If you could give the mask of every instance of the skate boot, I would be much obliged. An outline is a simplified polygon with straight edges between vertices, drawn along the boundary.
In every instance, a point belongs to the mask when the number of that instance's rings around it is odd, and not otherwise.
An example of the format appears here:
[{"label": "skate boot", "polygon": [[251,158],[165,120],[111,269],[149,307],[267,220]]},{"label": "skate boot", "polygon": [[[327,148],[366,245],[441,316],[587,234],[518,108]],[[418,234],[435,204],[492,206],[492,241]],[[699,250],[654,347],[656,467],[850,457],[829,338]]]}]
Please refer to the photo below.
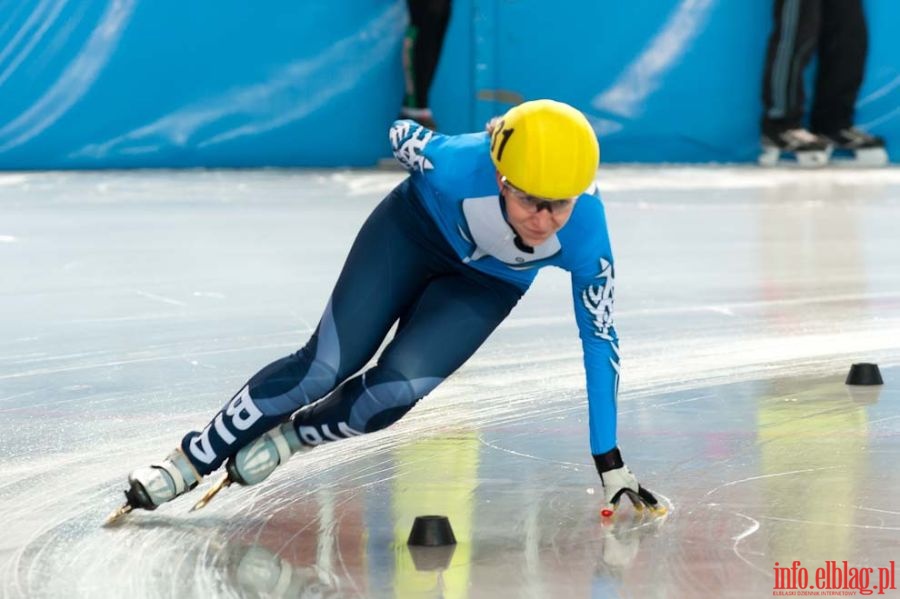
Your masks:
[{"label": "skate boot", "polygon": [[272,429],[242,449],[226,462],[226,472],[232,481],[244,486],[256,485],[266,479],[279,465],[283,464],[295,453],[304,447],[291,421],[287,421],[281,425]]},{"label": "skate boot", "polygon": [[248,486],[258,484],[264,480],[280,465],[284,464],[292,455],[305,447],[301,442],[292,422],[289,420],[267,432],[229,458],[225,465],[226,475],[203,496],[190,511],[195,511],[205,506],[219,491],[233,483]]},{"label": "skate boot", "polygon": [[110,524],[134,509],[154,510],[161,505],[183,494],[197,486],[202,478],[190,462],[181,449],[176,449],[161,462],[134,470],[128,477],[129,489],[125,491],[126,503],[110,515],[105,523]]},{"label": "skate boot", "polygon": [[424,127],[433,131],[437,131],[437,126],[430,108],[422,108],[402,107],[399,118],[413,120]]},{"label": "skate boot", "polygon": [[826,140],[802,128],[786,129],[780,132],[772,131],[764,133],[761,140],[762,150],[759,160],[760,166],[777,166],[783,159],[787,162],[792,160],[802,167],[812,168],[825,166],[828,162],[831,148]]},{"label": "skate boot", "polygon": [[833,157],[840,161],[844,161],[861,166],[884,166],[888,161],[888,156],[885,146],[885,141],[882,137],[876,136],[855,127],[850,127],[831,134],[821,135],[832,145],[834,150]]}]

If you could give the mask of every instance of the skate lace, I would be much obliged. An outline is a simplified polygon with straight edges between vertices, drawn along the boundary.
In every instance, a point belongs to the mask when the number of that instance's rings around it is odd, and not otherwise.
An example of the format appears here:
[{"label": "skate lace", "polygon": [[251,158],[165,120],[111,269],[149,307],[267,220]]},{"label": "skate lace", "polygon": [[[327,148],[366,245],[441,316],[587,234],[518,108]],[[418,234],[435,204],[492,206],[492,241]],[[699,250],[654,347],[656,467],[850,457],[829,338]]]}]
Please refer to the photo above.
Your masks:
[{"label": "skate lace", "polygon": [[818,137],[806,129],[801,128],[789,129],[784,133],[784,137],[795,143],[804,143],[802,144],[815,143],[818,139]]},{"label": "skate lace", "polygon": [[874,138],[874,136],[856,127],[852,127],[841,131],[841,134],[848,140],[857,144],[870,141]]}]

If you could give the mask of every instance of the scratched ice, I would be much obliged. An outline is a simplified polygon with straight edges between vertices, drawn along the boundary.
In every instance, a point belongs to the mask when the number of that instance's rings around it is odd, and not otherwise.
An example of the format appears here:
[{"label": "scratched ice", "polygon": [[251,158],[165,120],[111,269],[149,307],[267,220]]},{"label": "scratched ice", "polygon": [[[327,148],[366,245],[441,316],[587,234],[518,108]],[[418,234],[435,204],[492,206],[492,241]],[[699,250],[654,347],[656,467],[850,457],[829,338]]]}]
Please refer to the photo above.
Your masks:
[{"label": "scratched ice", "polygon": [[[101,519],[120,502],[126,472],[164,456],[186,430],[200,426],[258,367],[299,347],[316,324],[357,227],[400,174],[381,172],[8,173],[0,176],[0,472],[0,592],[3,597],[532,597],[761,597],[773,592],[775,562],[820,567],[828,560],[878,568],[900,559],[900,436],[900,170],[799,172],[746,169],[615,169],[599,172],[616,252],[616,322],[621,338],[620,442],[628,464],[671,506],[668,518],[649,522],[624,509],[613,526],[600,525],[600,487],[588,451],[582,368],[565,273],[545,271],[520,306],[473,359],[395,427],[379,434],[328,445],[297,458],[258,488],[228,488],[202,512],[188,514],[189,498],[132,516],[116,529],[100,528]],[[415,515],[448,514],[459,542],[452,554],[412,555],[404,543]],[[882,389],[852,391],[842,383],[851,362],[879,362],[886,383]]]}]

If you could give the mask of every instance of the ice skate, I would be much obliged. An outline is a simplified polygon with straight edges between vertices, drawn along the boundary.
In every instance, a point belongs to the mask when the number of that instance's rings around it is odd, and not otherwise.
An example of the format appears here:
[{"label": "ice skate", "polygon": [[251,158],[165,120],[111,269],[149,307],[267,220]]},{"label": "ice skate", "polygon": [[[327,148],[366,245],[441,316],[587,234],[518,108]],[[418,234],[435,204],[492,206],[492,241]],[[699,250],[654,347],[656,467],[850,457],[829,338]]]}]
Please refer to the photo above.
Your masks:
[{"label": "ice skate", "polygon": [[759,157],[758,161],[760,165],[769,167],[784,164],[795,163],[804,168],[815,168],[825,166],[828,162],[831,149],[826,140],[802,128],[796,128],[778,132],[772,132],[764,133],[761,141],[762,145],[762,152]]},{"label": "ice skate", "polygon": [[851,127],[832,134],[823,134],[823,136],[833,147],[832,158],[839,162],[844,162],[859,166],[865,166],[878,167],[886,165],[888,161],[888,156],[885,146],[885,142],[882,137],[876,136],[855,127]]},{"label": "ice skate", "polygon": [[106,520],[107,525],[113,523],[126,514],[136,509],[152,510],[196,487],[202,479],[181,449],[177,449],[161,462],[134,470],[128,477],[129,489],[125,491],[126,503],[112,513]]},{"label": "ice skate", "polygon": [[419,108],[403,107],[398,118],[401,119],[409,119],[414,121],[426,128],[436,132],[437,126],[430,108]]},{"label": "ice skate", "polygon": [[286,462],[292,454],[300,450],[303,446],[291,421],[288,421],[269,431],[242,449],[227,461],[225,468],[227,473],[192,507],[191,512],[205,507],[221,490],[234,483],[246,486],[255,485],[264,480],[280,465]]}]

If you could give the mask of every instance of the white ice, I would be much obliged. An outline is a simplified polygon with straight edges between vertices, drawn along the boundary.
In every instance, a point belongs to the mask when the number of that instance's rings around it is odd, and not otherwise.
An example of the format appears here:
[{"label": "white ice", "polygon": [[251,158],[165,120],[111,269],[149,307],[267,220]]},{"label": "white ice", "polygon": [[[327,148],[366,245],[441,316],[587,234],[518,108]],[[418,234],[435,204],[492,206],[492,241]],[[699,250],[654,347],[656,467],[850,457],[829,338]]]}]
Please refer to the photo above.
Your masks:
[{"label": "white ice", "polygon": [[[617,319],[623,359],[618,438],[628,465],[671,509],[666,519],[643,519],[625,506],[610,526],[599,521],[602,491],[589,454],[582,366],[566,273],[546,270],[513,313],[469,363],[388,431],[318,448],[301,455],[259,487],[226,489],[203,511],[189,514],[190,498],[131,515],[118,527],[101,528],[103,517],[120,504],[127,472],[165,456],[187,430],[198,428],[261,366],[302,346],[317,322],[356,230],[383,194],[402,178],[397,172],[363,171],[0,173],[0,515],[0,597],[613,597],[760,597],[773,592],[775,563],[799,561],[813,574],[829,560],[877,569],[900,559],[900,367],[900,169],[819,171],[651,167],[602,169],[599,175],[615,250]],[[452,552],[413,555],[405,544],[414,516],[448,514],[459,542]],[[880,363],[886,385],[879,389],[848,388],[843,378],[853,362]]]}]

